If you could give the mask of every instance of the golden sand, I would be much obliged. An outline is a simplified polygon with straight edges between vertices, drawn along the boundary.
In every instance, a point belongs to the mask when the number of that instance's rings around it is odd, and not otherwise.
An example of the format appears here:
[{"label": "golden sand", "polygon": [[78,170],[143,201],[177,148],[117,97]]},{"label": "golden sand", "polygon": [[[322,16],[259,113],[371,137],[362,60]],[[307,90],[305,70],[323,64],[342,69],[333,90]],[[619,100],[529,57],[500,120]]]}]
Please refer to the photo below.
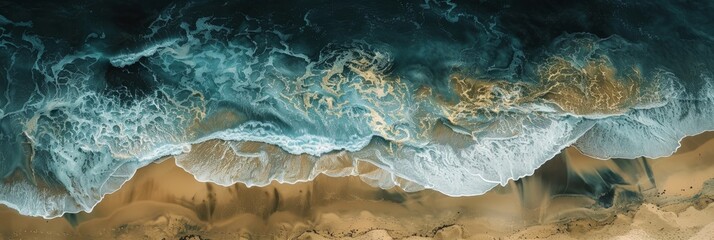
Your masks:
[{"label": "golden sand", "polygon": [[[714,206],[710,205],[714,194],[714,133],[705,133],[697,136],[685,138],[676,155],[660,159],[598,160],[583,155],[573,148],[569,148],[528,177],[494,189],[482,196],[466,197],[450,197],[431,190],[408,193],[398,189],[385,190],[372,187],[355,176],[335,178],[320,175],[314,181],[291,184],[273,183],[265,187],[247,187],[241,183],[226,187],[211,183],[197,182],[193,176],[176,166],[172,158],[143,168],[118,191],[105,197],[91,213],[68,214],[63,218],[49,220],[18,215],[16,211],[3,207],[0,214],[7,224],[0,226],[1,239],[165,239],[338,239],[530,239],[537,238],[560,239],[707,239],[714,235]],[[608,179],[618,175],[618,184],[612,184],[612,195],[592,195],[599,179]]]}]

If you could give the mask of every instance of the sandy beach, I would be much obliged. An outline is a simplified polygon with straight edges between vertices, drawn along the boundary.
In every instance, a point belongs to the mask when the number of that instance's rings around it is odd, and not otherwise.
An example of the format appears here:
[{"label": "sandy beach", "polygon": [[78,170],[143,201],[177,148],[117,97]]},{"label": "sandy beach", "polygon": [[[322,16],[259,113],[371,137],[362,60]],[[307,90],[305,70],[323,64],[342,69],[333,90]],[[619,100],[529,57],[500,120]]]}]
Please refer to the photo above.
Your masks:
[{"label": "sandy beach", "polygon": [[569,148],[537,170],[534,175],[494,188],[485,195],[468,197],[450,197],[432,190],[408,192],[395,188],[386,190],[369,186],[357,176],[333,178],[321,174],[314,181],[291,184],[274,183],[264,187],[247,187],[240,183],[227,187],[199,181],[176,165],[172,157],[139,170],[134,177],[116,192],[108,195],[89,213],[66,214],[64,218],[46,219],[22,216],[12,209],[3,206],[0,214],[9,224],[0,226],[2,239],[302,239],[531,239],[537,238],[560,239],[706,239],[714,234],[714,207],[710,205],[714,198],[714,133],[709,132],[682,140],[682,145],[674,155],[658,159],[629,159],[597,160],[581,154],[577,149]]}]

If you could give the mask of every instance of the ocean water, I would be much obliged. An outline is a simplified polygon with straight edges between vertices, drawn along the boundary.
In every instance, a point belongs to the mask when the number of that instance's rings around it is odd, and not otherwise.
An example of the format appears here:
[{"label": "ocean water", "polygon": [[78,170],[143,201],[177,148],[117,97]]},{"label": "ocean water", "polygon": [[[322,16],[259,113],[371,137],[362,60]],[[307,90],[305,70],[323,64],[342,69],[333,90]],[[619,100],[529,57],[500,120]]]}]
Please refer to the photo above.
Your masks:
[{"label": "ocean water", "polygon": [[480,195],[495,186],[528,175],[567,146],[574,145],[585,154],[604,159],[666,156],[676,150],[682,137],[714,129],[714,60],[714,22],[708,19],[714,4],[705,1],[632,3],[619,1],[375,1],[341,2],[315,1],[98,1],[78,3],[51,1],[0,2],[0,175],[0,202],[28,215],[50,218],[81,211],[90,211],[105,194],[115,191],[140,168],[167,156],[175,156],[177,164],[201,180],[229,184],[265,185],[274,180],[285,182],[307,181],[322,173],[334,176],[355,175],[360,162],[370,162],[383,170],[365,180],[384,188],[400,186],[408,190],[433,189],[452,196]]}]

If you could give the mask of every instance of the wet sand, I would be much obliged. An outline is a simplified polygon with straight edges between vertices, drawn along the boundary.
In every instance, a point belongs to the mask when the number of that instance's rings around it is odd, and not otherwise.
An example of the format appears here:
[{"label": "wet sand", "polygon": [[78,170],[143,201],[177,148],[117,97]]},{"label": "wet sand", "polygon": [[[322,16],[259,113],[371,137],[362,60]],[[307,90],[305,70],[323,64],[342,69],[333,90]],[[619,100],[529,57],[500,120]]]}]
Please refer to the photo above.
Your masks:
[{"label": "wet sand", "polygon": [[450,197],[429,189],[410,193],[397,189],[384,190],[367,185],[358,176],[336,178],[320,175],[314,181],[291,184],[272,183],[264,187],[247,187],[241,183],[226,187],[211,183],[202,183],[176,165],[172,157],[143,168],[118,191],[105,197],[91,213],[67,214],[62,218],[48,220],[20,215],[14,210],[4,207],[0,208],[0,216],[6,224],[0,225],[0,236],[4,239],[330,239],[338,238],[357,239],[491,239],[495,238],[512,239],[709,239],[714,233],[714,179],[714,132],[683,139],[681,148],[673,156],[659,159],[626,159],[598,160],[582,155],[577,149],[569,148],[537,170],[535,175],[494,188],[485,195],[470,197]]}]

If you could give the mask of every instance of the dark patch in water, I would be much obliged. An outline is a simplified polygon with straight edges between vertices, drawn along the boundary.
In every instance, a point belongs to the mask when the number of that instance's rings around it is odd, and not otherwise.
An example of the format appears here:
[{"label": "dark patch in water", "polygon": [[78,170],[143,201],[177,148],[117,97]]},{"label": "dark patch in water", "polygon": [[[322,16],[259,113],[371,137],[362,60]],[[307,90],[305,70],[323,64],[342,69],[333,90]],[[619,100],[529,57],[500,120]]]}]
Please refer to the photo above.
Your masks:
[{"label": "dark patch in water", "polygon": [[113,95],[119,98],[123,102],[130,102],[134,100],[141,99],[154,91],[154,83],[147,76],[148,73],[146,68],[142,66],[140,62],[139,62],[123,67],[117,67],[109,65],[105,73],[105,80],[107,85],[106,90],[109,95]]}]

